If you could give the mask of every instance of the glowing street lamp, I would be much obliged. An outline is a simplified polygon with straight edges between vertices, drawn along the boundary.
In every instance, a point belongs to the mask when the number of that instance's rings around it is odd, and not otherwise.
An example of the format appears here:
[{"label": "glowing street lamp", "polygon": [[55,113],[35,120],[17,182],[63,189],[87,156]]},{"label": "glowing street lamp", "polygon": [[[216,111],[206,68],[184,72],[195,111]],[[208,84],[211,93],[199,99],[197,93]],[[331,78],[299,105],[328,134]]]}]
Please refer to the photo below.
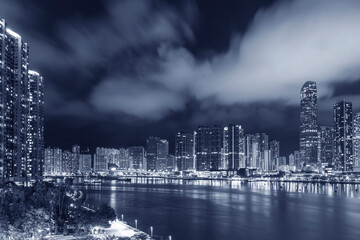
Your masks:
[{"label": "glowing street lamp", "polygon": [[135,220],[135,227],[137,230],[137,220]]},{"label": "glowing street lamp", "polygon": [[151,225],[150,229],[151,233],[150,235],[152,238],[153,234],[153,227]]}]

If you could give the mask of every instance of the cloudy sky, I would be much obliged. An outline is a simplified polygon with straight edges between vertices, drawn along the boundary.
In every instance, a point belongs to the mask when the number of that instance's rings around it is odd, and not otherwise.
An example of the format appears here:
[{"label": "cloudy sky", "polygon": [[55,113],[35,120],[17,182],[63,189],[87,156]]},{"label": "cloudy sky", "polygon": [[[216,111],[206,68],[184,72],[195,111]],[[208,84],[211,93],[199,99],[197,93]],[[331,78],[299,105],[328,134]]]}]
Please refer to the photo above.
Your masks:
[{"label": "cloudy sky", "polygon": [[8,26],[21,35],[30,46],[30,66],[44,76],[46,86],[45,145],[69,148],[73,143],[92,148],[97,146],[114,147],[144,145],[147,136],[152,135],[167,138],[173,152],[174,134],[180,130],[193,130],[199,125],[238,123],[243,125],[247,133],[264,132],[281,142],[281,154],[286,155],[298,148],[299,110],[299,92],[303,83],[309,80],[317,82],[319,98],[319,125],[332,125],[332,104],[341,97],[353,102],[354,112],[360,111],[360,0],[311,0],[277,1],[264,0],[200,1],[152,1],[148,0],[104,1],[86,0],[82,1],[46,0],[23,1],[17,0],[0,0],[0,17],[6,19]]}]

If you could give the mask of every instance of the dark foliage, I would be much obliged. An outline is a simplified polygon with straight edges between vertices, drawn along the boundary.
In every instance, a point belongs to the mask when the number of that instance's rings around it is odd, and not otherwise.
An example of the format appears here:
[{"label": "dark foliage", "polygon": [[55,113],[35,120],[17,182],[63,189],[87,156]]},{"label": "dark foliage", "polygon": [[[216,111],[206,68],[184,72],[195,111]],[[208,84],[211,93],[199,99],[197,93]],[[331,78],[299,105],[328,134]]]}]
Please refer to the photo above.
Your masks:
[{"label": "dark foliage", "polygon": [[75,233],[87,231],[93,225],[107,227],[110,220],[114,220],[116,216],[114,211],[109,205],[102,205],[97,209],[91,209],[84,207],[85,195],[82,191],[71,189],[72,181],[66,181],[65,184],[58,186],[42,181],[37,181],[30,187],[17,186],[14,184],[7,184],[4,188],[0,190],[0,236],[9,237],[16,236],[16,239],[22,239],[32,237],[39,240],[49,232],[65,233],[70,229]]}]

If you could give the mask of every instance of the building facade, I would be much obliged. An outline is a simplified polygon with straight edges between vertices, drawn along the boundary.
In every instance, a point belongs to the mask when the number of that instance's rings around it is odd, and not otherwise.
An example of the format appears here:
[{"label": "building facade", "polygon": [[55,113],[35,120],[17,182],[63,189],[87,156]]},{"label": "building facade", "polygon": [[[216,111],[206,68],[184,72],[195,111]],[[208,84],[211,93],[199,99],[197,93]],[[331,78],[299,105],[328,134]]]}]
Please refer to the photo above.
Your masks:
[{"label": "building facade", "polygon": [[157,149],[158,143],[160,140],[160,138],[151,136],[147,138],[146,145],[146,159],[147,163],[146,170],[151,171],[155,171],[156,169],[157,153]]},{"label": "building facade", "polygon": [[43,77],[39,73],[30,70],[28,73],[28,90],[29,88],[28,97],[28,110],[27,137],[27,175],[31,177],[34,176],[43,176],[44,152],[44,90]]},{"label": "building facade", "polygon": [[230,124],[229,126],[225,127],[224,128],[224,155],[225,163],[223,167],[224,169],[235,170],[246,167],[245,160],[245,139],[244,130],[241,125]]},{"label": "building facade", "polygon": [[146,159],[144,147],[139,146],[135,146],[133,147],[129,147],[128,149],[128,153],[129,159],[130,169],[135,170],[146,170]]},{"label": "building facade", "polygon": [[355,166],[358,170],[360,166],[360,113],[356,113],[353,120],[353,156],[354,168]]},{"label": "building facade", "polygon": [[195,151],[195,144],[194,133],[186,132],[178,132],[175,137],[175,156],[177,168],[177,170],[181,171],[184,170],[194,170],[195,168],[195,157],[194,159]]},{"label": "building facade", "polygon": [[334,166],[336,170],[341,171],[352,171],[353,167],[353,162],[352,158],[353,150],[352,136],[353,132],[352,121],[352,103],[344,100],[340,100],[334,104],[333,113],[334,142]]},{"label": "building facade", "polygon": [[29,49],[28,44],[23,41],[20,35],[8,28],[4,20],[0,18],[0,63],[1,67],[0,76],[0,110],[1,114],[0,123],[0,183],[6,181],[24,181],[40,177],[43,173],[44,158],[43,135],[43,106],[44,102],[43,97],[43,80],[41,76],[35,72],[29,69]]},{"label": "building facade", "polygon": [[157,144],[156,155],[156,171],[166,171],[167,169],[167,163],[169,152],[169,145],[168,141],[164,139],[160,139]]},{"label": "building facade", "polygon": [[196,170],[200,171],[204,171],[219,170],[221,162],[222,157],[223,139],[223,128],[219,125],[215,125],[211,127],[207,126],[200,126],[196,132],[195,139],[196,163]]},{"label": "building facade", "polygon": [[322,126],[319,128],[318,135],[319,142],[318,147],[318,162],[319,162],[324,166],[331,166],[333,163],[333,152],[334,148],[333,143],[334,143],[333,138],[334,140],[333,133],[333,128],[328,126]]},{"label": "building facade", "polygon": [[316,165],[318,162],[317,149],[318,151],[318,136],[317,129],[318,131],[317,116],[317,87],[315,82],[309,81],[302,86],[300,97],[300,156],[301,160],[304,165]]},{"label": "building facade", "polygon": [[80,154],[79,159],[79,172],[82,174],[88,174],[92,172],[92,158],[91,154]]},{"label": "building facade", "polygon": [[279,141],[274,140],[270,142],[270,151],[269,170],[278,170],[279,163],[278,160],[280,156],[280,145]]}]

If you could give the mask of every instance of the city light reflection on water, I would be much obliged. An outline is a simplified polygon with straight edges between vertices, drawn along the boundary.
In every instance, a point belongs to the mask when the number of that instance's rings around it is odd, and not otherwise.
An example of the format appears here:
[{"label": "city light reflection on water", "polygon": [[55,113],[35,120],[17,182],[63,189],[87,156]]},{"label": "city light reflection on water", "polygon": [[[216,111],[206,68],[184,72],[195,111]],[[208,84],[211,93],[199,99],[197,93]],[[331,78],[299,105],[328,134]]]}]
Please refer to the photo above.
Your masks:
[{"label": "city light reflection on water", "polygon": [[338,239],[357,239],[360,234],[360,230],[357,226],[360,221],[359,184],[350,184],[271,182],[267,181],[261,182],[220,181],[152,179],[139,178],[130,183],[111,181],[105,181],[101,184],[84,184],[78,181],[74,181],[74,187],[82,189],[87,193],[86,202],[92,204],[102,202],[110,204],[116,211],[118,215],[124,214],[125,220],[132,224],[138,218],[139,228],[146,231],[150,226],[154,227],[156,233],[165,236],[172,235],[175,240],[182,239],[186,240],[197,239],[213,240],[218,239]]},{"label": "city light reflection on water", "polygon": [[[351,184],[329,183],[317,183],[295,182],[267,181],[248,182],[219,180],[183,180],[179,179],[137,178],[133,178],[131,183],[113,181],[105,181],[101,184],[84,184],[84,189],[95,189],[99,190],[110,187],[110,190],[114,191],[118,190],[119,187],[137,184],[140,185],[181,185],[204,186],[227,188],[236,189],[240,190],[246,187],[251,189],[254,191],[260,191],[264,194],[273,194],[274,191],[305,193],[318,194],[325,194],[331,196],[342,196],[354,198],[360,198],[360,184]],[[164,191],[156,187],[152,191]],[[77,181],[74,183],[81,183],[81,181]]]}]

